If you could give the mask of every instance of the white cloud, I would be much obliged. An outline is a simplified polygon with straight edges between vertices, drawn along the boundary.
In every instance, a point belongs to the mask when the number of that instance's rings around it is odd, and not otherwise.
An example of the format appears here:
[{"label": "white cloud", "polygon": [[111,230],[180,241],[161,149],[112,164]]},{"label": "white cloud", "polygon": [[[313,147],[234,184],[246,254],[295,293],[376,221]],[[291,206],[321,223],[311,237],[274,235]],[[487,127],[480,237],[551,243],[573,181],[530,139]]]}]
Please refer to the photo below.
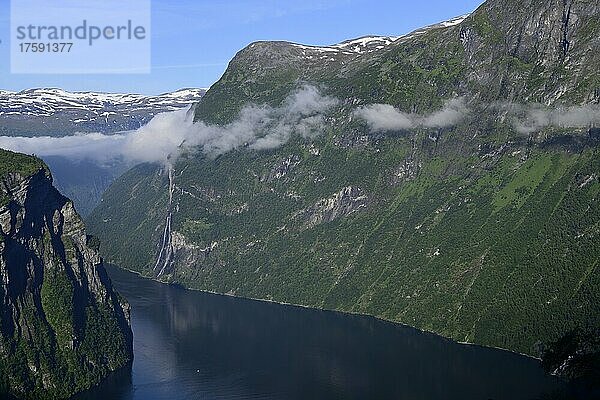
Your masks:
[{"label": "white cloud", "polygon": [[552,108],[537,104],[527,105],[510,104],[502,107],[508,110],[509,114],[513,116],[513,123],[517,132],[524,134],[530,134],[549,127],[568,128],[585,128],[592,125],[600,124],[600,105],[591,105],[575,106]]},{"label": "white cloud", "polygon": [[460,122],[469,112],[465,102],[464,98],[460,97],[461,98],[456,98],[446,101],[442,109],[423,118],[422,125],[426,127],[437,128],[442,128],[454,126]]},{"label": "white cloud", "polygon": [[192,136],[194,132],[191,122],[191,116],[188,116],[188,110],[181,110],[173,112],[157,114],[149,123],[138,129],[126,135],[121,147],[114,150],[116,156],[121,156],[133,162],[153,162],[166,160],[169,155],[177,150],[188,137]]},{"label": "white cloud", "polygon": [[414,127],[414,122],[411,115],[402,112],[390,105],[386,104],[374,104],[358,108],[354,113],[354,115],[366,121],[370,128],[374,131],[389,131],[409,129]]},{"label": "white cloud", "polygon": [[444,107],[440,110],[427,115],[420,115],[412,113],[405,113],[388,104],[374,104],[361,107],[354,111],[354,115],[366,121],[369,127],[374,131],[393,131],[409,129],[418,127],[435,128],[441,128],[453,126],[460,122],[469,112],[464,100],[464,98],[454,98],[445,102]]},{"label": "white cloud", "polygon": [[305,86],[291,93],[280,107],[248,105],[241,110],[236,120],[223,126],[208,125],[202,122],[197,123],[192,126],[193,133],[187,137],[186,146],[199,146],[208,155],[214,157],[245,145],[254,150],[262,150],[276,148],[288,142],[293,135],[311,138],[323,131],[325,124],[324,114],[339,103],[337,99],[321,95],[318,89],[313,86]]},{"label": "white cloud", "polygon": [[6,149],[27,154],[34,154],[40,156],[62,156],[72,159],[90,159],[101,162],[108,161],[115,158],[115,154],[118,150],[125,142],[128,134],[106,135],[99,133],[91,133],[64,137],[0,137],[0,148]]}]

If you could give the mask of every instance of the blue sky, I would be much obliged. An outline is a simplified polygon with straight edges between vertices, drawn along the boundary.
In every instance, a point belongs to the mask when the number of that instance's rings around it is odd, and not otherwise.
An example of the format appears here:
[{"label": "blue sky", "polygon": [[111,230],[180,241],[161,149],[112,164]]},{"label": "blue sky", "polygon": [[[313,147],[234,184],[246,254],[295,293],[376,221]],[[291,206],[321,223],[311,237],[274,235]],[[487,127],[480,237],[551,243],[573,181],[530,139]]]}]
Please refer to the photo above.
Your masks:
[{"label": "blue sky", "polygon": [[281,0],[152,0],[152,73],[136,75],[23,75],[10,73],[9,48],[7,41],[10,31],[10,4],[8,0],[0,0],[0,89],[19,90],[35,87],[58,87],[75,91],[86,91],[129,92],[155,94],[187,87],[208,87],[218,79],[235,53],[255,40],[285,40],[307,44],[320,45],[337,43],[344,40],[372,34],[383,35],[399,35],[427,25],[470,12],[481,4],[483,0],[381,0]]}]

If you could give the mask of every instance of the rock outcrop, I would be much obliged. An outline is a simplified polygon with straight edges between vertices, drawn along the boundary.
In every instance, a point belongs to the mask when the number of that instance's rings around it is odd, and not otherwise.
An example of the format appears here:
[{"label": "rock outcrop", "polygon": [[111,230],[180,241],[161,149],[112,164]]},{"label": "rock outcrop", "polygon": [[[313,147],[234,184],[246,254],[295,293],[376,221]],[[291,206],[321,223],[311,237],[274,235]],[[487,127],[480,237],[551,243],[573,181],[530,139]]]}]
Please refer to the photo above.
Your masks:
[{"label": "rock outcrop", "polygon": [[302,222],[306,228],[311,228],[324,223],[331,222],[339,218],[347,216],[363,208],[367,207],[368,198],[359,187],[348,186],[343,188],[338,192],[327,198],[320,200],[310,207],[300,212],[296,215],[296,219]]}]

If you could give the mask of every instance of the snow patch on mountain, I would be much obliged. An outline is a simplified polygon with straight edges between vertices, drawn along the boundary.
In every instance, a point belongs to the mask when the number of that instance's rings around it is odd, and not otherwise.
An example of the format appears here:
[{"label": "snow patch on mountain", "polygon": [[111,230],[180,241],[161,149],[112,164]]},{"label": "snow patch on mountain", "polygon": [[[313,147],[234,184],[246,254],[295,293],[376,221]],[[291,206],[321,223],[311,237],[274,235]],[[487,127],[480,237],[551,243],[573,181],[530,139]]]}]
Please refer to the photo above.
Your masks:
[{"label": "snow patch on mountain", "polygon": [[[313,53],[337,55],[349,55],[367,53],[384,49],[395,42],[409,40],[422,34],[430,30],[451,27],[458,25],[464,21],[470,14],[466,14],[452,19],[421,28],[407,34],[398,36],[377,36],[373,35],[361,37],[356,39],[348,40],[337,44],[326,46],[317,46],[289,43],[296,48]],[[310,58],[314,55],[303,53]]]},{"label": "snow patch on mountain", "polygon": [[19,92],[0,91],[0,116],[7,115],[50,116],[59,113],[65,113],[71,111],[82,111],[91,114],[89,119],[93,117],[101,116],[105,117],[119,113],[129,113],[142,110],[157,109],[161,112],[174,111],[185,107],[201,98],[206,91],[205,89],[184,89],[169,93],[152,96],[136,94],[103,93],[89,92],[70,92],[55,88],[42,88],[38,89],[30,89]]}]

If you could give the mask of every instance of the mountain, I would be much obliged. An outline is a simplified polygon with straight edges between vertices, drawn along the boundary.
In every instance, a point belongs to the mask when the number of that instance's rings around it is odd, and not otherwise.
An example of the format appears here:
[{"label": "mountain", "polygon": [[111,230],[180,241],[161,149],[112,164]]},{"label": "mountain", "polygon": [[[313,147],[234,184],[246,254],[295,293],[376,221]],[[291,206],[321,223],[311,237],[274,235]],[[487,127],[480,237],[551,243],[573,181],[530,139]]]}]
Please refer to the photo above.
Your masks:
[{"label": "mountain", "polygon": [[59,89],[27,89],[20,92],[0,91],[0,135],[9,136],[65,136],[70,134],[91,132],[112,133],[136,129],[145,124],[155,115],[159,113],[173,111],[186,107],[200,99],[206,91],[205,89],[183,89],[170,93],[153,96],[134,94],[124,94],[81,92],[69,92]]},{"label": "mountain", "polygon": [[[307,46],[284,42],[257,42],[240,51],[195,108],[195,118],[200,133],[213,126],[198,148],[182,151],[171,167],[143,164],[127,172],[110,187],[89,219],[90,229],[102,239],[104,254],[116,263],[155,278],[202,290],[372,315],[432,331],[460,341],[500,347],[538,356],[541,344],[555,341],[574,328],[600,325],[600,276],[597,267],[600,256],[600,133],[597,127],[600,98],[600,3],[586,0],[489,0],[470,15],[422,29],[398,38],[365,38],[327,47]],[[296,110],[298,125],[290,129],[289,117],[271,129],[268,123],[283,110]],[[257,138],[249,138],[247,126],[267,127]],[[223,134],[210,143],[215,131]]]},{"label": "mountain", "polygon": [[60,194],[52,185],[52,179],[46,166],[37,158],[0,150],[0,279],[0,312],[0,394],[29,398],[66,398],[97,383],[109,373],[126,365],[132,360],[132,334],[129,322],[129,305],[113,289],[97,251],[95,239],[87,235],[82,221],[75,211],[72,202]]}]

